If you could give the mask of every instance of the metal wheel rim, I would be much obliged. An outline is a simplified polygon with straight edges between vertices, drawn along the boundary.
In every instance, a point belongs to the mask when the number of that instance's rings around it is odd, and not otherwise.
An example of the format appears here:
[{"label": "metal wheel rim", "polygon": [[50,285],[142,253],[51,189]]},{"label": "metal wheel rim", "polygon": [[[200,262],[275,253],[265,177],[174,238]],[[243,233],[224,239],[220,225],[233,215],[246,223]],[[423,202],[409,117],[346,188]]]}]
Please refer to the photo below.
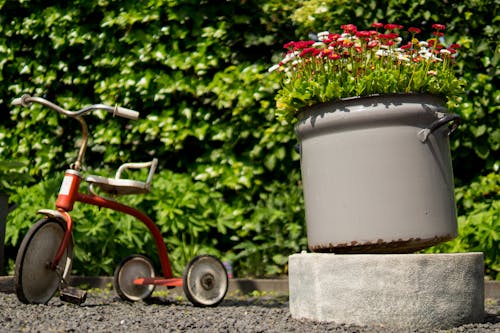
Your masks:
[{"label": "metal wheel rim", "polygon": [[154,268],[150,260],[142,256],[136,256],[138,255],[126,258],[117,269],[117,273],[115,276],[115,287],[119,295],[126,300],[135,301],[139,301],[148,298],[154,290],[155,286],[153,285],[136,285],[133,281],[138,278],[150,278],[155,277]]},{"label": "metal wheel rim", "polygon": [[185,276],[184,287],[187,296],[195,305],[206,306],[212,306],[218,304],[224,297],[227,291],[228,283],[227,273],[224,267],[220,261],[214,257],[208,256],[202,256],[194,259],[187,268]]},{"label": "metal wheel rim", "polygon": [[64,228],[60,222],[50,221],[41,221],[30,230],[21,244],[16,262],[16,292],[20,300],[26,303],[44,304],[48,302],[58,289],[61,281],[62,275],[69,274],[72,259],[68,257],[68,248],[64,253],[61,259],[59,266],[64,265],[58,272],[49,268],[50,263],[56,254],[64,236]]}]

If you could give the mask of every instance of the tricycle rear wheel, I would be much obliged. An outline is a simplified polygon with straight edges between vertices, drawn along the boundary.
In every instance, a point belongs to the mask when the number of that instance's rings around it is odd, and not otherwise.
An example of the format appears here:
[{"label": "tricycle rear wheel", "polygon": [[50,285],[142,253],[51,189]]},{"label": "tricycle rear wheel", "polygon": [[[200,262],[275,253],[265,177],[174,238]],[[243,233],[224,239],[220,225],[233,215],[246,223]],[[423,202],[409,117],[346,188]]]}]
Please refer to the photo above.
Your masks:
[{"label": "tricycle rear wheel", "polygon": [[113,284],[115,290],[122,299],[129,301],[141,301],[151,296],[156,286],[152,284],[146,284],[142,285],[134,283],[134,280],[141,278],[151,278],[155,277],[154,267],[150,259],[142,255],[135,254],[125,258],[118,266],[115,270]]},{"label": "tricycle rear wheel", "polygon": [[183,288],[186,296],[193,305],[202,307],[217,306],[224,298],[227,292],[228,286],[228,278],[226,269],[220,260],[215,257],[208,255],[201,255],[192,259],[185,269],[183,280]]}]

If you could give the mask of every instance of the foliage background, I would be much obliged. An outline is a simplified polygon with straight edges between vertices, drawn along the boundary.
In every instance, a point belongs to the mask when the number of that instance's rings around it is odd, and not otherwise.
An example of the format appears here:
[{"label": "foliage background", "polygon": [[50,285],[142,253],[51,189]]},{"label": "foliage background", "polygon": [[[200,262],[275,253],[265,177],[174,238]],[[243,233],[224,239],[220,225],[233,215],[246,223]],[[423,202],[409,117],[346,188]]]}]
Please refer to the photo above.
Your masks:
[{"label": "foliage background", "polygon": [[[93,137],[86,161],[88,173],[111,175],[122,162],[160,159],[160,167],[153,183],[153,192],[147,196],[126,198],[155,218],[164,234],[177,274],[194,254],[208,252],[233,262],[235,273],[240,276],[280,275],[287,272],[287,255],[307,249],[298,157],[293,148],[296,142],[291,125],[279,123],[274,116],[274,96],[280,82],[266,71],[278,58],[286,41],[303,38],[310,33],[328,29],[337,30],[341,24],[352,23],[364,29],[375,21],[390,22],[427,29],[435,22],[447,25],[447,43],[458,42],[463,45],[458,62],[460,74],[468,81],[467,94],[451,111],[461,114],[463,123],[451,139],[460,221],[460,238],[427,251],[484,251],[489,277],[500,279],[499,256],[499,175],[500,121],[498,83],[498,2],[470,0],[459,3],[438,1],[381,1],[313,0],[298,2],[271,0],[248,0],[217,2],[186,0],[117,1],[113,0],[59,1],[0,0],[0,160],[30,160],[30,165],[21,170],[29,174],[10,199],[19,206],[9,217],[7,228],[7,257],[10,269],[22,237],[37,218],[35,210],[53,205],[60,181],[60,174],[76,156],[75,141],[79,134],[78,125],[36,105],[28,109],[11,108],[10,101],[24,93],[46,97],[72,109],[95,103],[117,104],[141,111],[141,119],[134,123],[102,114],[88,118]],[[150,237],[142,226],[125,217],[77,204],[75,211],[75,274],[110,274],[120,259],[133,251],[157,257]]]}]

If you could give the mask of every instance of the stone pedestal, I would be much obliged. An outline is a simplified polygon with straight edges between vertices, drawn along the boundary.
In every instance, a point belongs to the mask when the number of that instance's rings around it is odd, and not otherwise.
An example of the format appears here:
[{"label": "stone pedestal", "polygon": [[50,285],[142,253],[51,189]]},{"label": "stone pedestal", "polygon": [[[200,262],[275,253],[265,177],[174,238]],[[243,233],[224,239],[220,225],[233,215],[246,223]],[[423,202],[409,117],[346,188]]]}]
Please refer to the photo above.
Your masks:
[{"label": "stone pedestal", "polygon": [[371,325],[405,329],[447,329],[468,323],[482,322],[484,314],[484,266],[482,253],[432,254],[341,255],[314,253],[302,253],[289,256],[289,277],[290,311],[293,318],[361,325]]}]

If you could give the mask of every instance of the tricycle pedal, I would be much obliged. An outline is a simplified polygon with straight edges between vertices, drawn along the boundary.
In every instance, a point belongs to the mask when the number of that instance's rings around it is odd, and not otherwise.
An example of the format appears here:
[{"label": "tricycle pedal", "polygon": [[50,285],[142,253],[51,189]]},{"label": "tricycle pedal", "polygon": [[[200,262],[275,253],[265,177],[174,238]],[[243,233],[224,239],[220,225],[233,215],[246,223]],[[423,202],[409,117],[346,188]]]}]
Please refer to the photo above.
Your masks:
[{"label": "tricycle pedal", "polygon": [[60,290],[60,300],[66,302],[72,303],[73,304],[80,305],[85,302],[87,295],[87,291],[76,288],[67,286]]}]

